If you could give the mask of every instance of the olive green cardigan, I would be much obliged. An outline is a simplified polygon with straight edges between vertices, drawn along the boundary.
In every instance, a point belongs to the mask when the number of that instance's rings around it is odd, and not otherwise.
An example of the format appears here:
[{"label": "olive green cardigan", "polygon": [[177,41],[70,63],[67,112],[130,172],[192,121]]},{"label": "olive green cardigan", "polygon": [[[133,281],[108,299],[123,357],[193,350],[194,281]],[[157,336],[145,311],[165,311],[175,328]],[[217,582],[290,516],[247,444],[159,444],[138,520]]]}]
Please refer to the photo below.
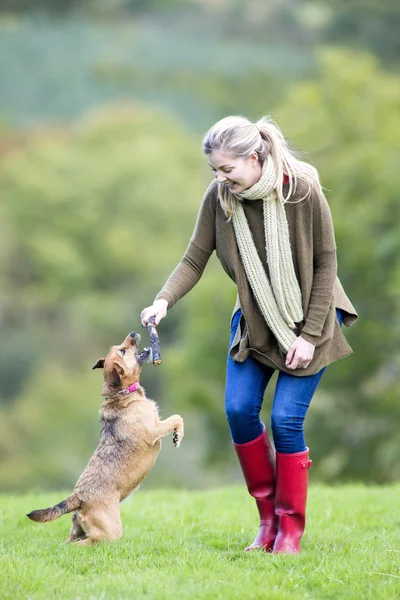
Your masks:
[{"label": "olive green cardigan", "polygon": [[[168,279],[156,298],[168,300],[168,310],[181,298],[190,291],[199,280],[214,249],[224,270],[237,285],[238,295],[233,314],[241,307],[242,313],[237,331],[229,351],[232,358],[238,362],[243,362],[249,355],[266,365],[297,376],[306,376],[314,374],[332,362],[351,354],[352,350],[344,336],[336,316],[336,307],[343,311],[343,324],[350,327],[358,318],[357,312],[346,295],[337,276],[336,247],[331,212],[324,196],[314,193],[302,202],[285,204],[295,272],[300,285],[305,319],[294,332],[315,346],[314,358],[306,369],[288,369],[285,365],[285,357],[280,351],[277,341],[261,314],[246,276],[237,245],[232,222],[228,222],[219,202],[217,183],[213,180],[203,197],[194,231],[186,251],[180,262]],[[268,277],[269,273],[266,258],[262,200],[244,200],[243,206],[257,250]],[[290,201],[301,198],[305,193],[300,185]]]}]

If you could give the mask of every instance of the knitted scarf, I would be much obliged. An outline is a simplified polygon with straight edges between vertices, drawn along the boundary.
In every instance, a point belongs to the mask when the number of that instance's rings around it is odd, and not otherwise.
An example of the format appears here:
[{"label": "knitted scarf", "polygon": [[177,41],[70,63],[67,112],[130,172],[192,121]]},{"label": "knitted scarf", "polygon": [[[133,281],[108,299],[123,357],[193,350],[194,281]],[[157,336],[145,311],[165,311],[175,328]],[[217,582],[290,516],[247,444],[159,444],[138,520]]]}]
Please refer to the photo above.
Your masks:
[{"label": "knitted scarf", "polygon": [[250,188],[238,194],[236,198],[250,200],[263,199],[263,209],[266,246],[266,256],[270,274],[271,284],[268,279],[256,249],[244,211],[241,201],[236,202],[232,217],[233,225],[238,246],[247,277],[263,317],[277,340],[281,349],[286,353],[296,338],[293,330],[296,322],[302,321],[303,315],[301,291],[295,273],[292,259],[287,219],[283,203],[279,198],[276,191],[276,184],[277,174],[273,159],[270,154],[263,163],[261,179]]}]

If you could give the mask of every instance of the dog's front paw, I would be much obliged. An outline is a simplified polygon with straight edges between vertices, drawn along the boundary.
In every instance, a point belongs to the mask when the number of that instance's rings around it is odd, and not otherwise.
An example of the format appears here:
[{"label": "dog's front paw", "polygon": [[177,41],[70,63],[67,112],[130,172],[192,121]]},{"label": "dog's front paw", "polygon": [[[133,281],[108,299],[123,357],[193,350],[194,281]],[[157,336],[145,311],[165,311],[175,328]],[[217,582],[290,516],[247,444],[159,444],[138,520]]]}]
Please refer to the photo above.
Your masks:
[{"label": "dog's front paw", "polygon": [[180,424],[174,429],[173,434],[173,442],[175,447],[179,447],[180,443],[184,436],[184,434],[183,419]]}]

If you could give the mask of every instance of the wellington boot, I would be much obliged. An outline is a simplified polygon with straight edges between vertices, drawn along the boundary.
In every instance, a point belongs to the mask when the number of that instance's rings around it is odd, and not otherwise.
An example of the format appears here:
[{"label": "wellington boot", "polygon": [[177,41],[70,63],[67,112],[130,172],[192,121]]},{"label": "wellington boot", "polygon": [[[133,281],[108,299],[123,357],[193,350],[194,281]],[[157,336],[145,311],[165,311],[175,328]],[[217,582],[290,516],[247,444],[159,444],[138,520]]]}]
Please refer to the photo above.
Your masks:
[{"label": "wellington boot", "polygon": [[279,518],[279,525],[278,532],[273,549],[273,553],[286,553],[295,554],[300,552],[300,541],[305,529],[308,480],[308,469],[312,466],[312,462],[309,458],[309,450],[308,447],[305,451],[291,454],[287,454],[276,452],[276,487],[275,510]]},{"label": "wellington boot", "polygon": [[273,547],[277,531],[278,519],[274,511],[275,480],[274,453],[264,425],[264,431],[259,437],[247,443],[241,444],[233,443],[242,469],[249,493],[255,498],[260,517],[260,528],[257,536],[254,541],[245,551],[251,551],[255,549],[261,549],[271,553]]}]

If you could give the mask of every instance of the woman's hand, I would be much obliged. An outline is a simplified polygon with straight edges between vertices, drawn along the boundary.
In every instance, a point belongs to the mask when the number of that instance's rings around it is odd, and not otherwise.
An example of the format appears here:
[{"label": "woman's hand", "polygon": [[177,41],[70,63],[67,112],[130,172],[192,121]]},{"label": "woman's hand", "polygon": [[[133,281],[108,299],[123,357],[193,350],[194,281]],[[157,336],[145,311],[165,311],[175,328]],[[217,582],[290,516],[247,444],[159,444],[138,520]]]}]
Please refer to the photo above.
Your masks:
[{"label": "woman's hand", "polygon": [[142,325],[145,328],[150,318],[154,316],[155,318],[155,325],[157,326],[161,320],[165,317],[167,313],[168,301],[163,299],[155,301],[152,306],[143,309],[140,316]]},{"label": "woman's hand", "polygon": [[309,366],[314,355],[315,347],[314,345],[308,342],[302,337],[297,337],[289,349],[286,358],[285,364],[287,368],[292,369],[301,368],[305,369]]}]

